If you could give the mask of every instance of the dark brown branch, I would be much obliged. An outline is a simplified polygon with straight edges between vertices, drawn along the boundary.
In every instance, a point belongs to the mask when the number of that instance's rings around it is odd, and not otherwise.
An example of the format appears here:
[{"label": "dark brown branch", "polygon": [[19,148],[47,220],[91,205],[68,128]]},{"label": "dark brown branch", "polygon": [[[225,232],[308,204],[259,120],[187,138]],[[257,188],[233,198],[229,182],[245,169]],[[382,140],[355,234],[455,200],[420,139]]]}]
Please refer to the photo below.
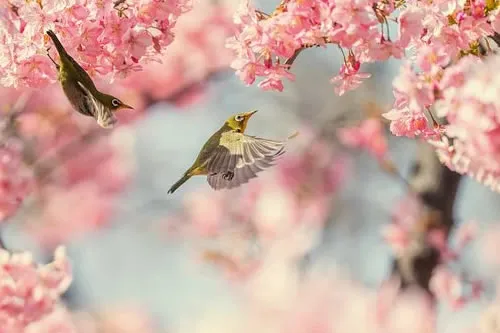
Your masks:
[{"label": "dark brown branch", "polygon": [[291,57],[286,60],[284,64],[291,67],[291,66],[295,61],[301,52],[306,49],[306,47],[302,47],[302,48],[297,49]]},{"label": "dark brown branch", "polygon": [[412,188],[422,203],[420,222],[412,234],[412,245],[401,255],[394,259],[392,274],[398,276],[401,280],[403,289],[412,286],[418,286],[430,294],[429,284],[433,271],[440,262],[440,252],[427,242],[426,234],[431,230],[437,228],[444,230],[447,237],[454,223],[453,216],[453,210],[457,192],[461,178],[461,176],[441,164],[433,148],[428,143],[420,142],[417,149],[417,157],[411,173],[409,182]]},{"label": "dark brown branch", "polygon": [[229,73],[234,73],[230,69],[224,68],[222,69],[216,70],[209,72],[204,76],[198,80],[186,84],[178,87],[178,89],[174,90],[168,97],[159,100],[152,97],[148,94],[144,92],[144,97],[146,101],[145,109],[159,102],[175,103],[187,94],[188,94],[194,90],[204,86],[209,82],[217,79],[221,77],[225,77]]},{"label": "dark brown branch", "polygon": [[0,249],[8,250],[5,244],[4,237],[3,238],[4,233],[4,229],[2,228],[0,228]]}]

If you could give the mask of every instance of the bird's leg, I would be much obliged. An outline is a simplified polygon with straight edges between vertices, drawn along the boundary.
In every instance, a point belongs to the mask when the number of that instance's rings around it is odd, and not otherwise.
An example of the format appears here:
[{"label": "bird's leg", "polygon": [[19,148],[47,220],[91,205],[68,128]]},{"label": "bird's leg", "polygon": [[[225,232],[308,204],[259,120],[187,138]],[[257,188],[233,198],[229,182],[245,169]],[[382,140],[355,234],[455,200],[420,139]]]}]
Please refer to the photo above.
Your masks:
[{"label": "bird's leg", "polygon": [[49,52],[50,48],[50,47],[45,51],[47,51],[47,55],[52,62],[53,62],[57,69],[58,70],[60,69],[60,65],[56,63],[52,57],[51,57]]},{"label": "bird's leg", "polygon": [[230,171],[228,171],[224,173],[222,177],[223,177],[223,179],[230,181],[232,180],[234,176],[234,172]]}]

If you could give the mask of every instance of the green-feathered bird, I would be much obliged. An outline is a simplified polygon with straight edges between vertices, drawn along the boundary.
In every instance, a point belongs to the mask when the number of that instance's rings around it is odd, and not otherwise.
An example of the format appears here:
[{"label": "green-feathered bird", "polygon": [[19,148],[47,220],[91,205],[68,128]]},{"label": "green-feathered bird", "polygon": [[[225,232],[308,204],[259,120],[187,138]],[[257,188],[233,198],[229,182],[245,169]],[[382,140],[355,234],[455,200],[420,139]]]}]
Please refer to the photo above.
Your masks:
[{"label": "green-feathered bird", "polygon": [[117,98],[99,91],[86,71],[68,54],[55,34],[52,30],[48,30],[46,33],[52,40],[58,52],[60,60],[60,64],[58,64],[47,54],[55,65],[58,71],[58,79],[66,96],[74,108],[80,113],[84,115],[94,117],[100,126],[106,128],[113,127],[117,120],[112,113],[120,109],[133,109],[132,107],[124,103]]},{"label": "green-feathered bird", "polygon": [[[247,182],[251,179],[257,177],[257,173],[268,167],[272,166],[274,161],[285,152],[284,147],[286,141],[281,141],[271,140],[250,136],[244,134],[249,118],[258,111],[253,109],[253,111],[236,114],[227,119],[222,127],[210,137],[201,150],[198,156],[193,164],[175,184],[169,189],[168,193],[172,193],[193,176],[202,175],[207,175],[207,180],[210,186],[215,190],[226,189],[231,189]],[[296,136],[296,134],[288,138]]]}]

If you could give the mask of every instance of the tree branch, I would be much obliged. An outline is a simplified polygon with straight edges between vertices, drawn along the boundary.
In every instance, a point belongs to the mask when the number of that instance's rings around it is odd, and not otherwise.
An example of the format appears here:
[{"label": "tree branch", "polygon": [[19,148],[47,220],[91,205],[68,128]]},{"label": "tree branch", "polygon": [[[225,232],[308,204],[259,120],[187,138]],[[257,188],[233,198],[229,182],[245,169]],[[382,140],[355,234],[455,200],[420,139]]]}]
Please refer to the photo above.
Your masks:
[{"label": "tree branch", "polygon": [[167,97],[162,99],[158,99],[154,98],[145,92],[143,96],[146,101],[145,109],[159,102],[173,103],[174,104],[181,99],[187,94],[201,87],[203,87],[210,82],[219,79],[227,77],[230,73],[233,74],[233,72],[228,68],[223,68],[208,72],[202,77],[197,80],[192,81],[184,84],[180,86],[175,90]]},{"label": "tree branch", "polygon": [[453,210],[457,192],[461,179],[461,175],[452,171],[440,163],[434,150],[428,143],[420,142],[417,149],[417,158],[412,169],[409,181],[412,190],[416,193],[422,204],[422,213],[418,224],[412,236],[411,244],[405,252],[393,261],[392,273],[401,279],[401,286],[403,290],[410,286],[418,286],[431,295],[429,284],[433,271],[440,262],[440,252],[426,241],[428,231],[438,228],[444,230],[447,238],[454,222]]}]

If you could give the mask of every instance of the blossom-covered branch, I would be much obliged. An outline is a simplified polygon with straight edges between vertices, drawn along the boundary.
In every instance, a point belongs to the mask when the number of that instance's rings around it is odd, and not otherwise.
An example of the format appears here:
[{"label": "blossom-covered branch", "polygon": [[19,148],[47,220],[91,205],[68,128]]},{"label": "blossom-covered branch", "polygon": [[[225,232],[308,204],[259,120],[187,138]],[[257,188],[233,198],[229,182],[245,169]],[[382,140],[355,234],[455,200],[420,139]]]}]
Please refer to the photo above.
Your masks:
[{"label": "blossom-covered branch", "polygon": [[172,31],[180,15],[191,9],[191,0],[127,2],[118,0],[112,1],[89,1],[75,0],[65,1],[43,0],[34,1],[11,0],[4,1],[0,8],[0,85],[8,87],[43,87],[55,80],[56,72],[46,53],[50,43],[42,32],[52,29],[56,32],[67,49],[91,76],[100,75],[108,75],[112,78],[119,74],[127,74],[141,69],[140,63],[156,59],[173,40],[174,36]]},{"label": "blossom-covered branch", "polygon": [[[335,89],[339,95],[356,88],[371,75],[360,71],[362,64],[394,58],[405,60],[400,73],[393,83],[395,100],[393,108],[383,115],[391,122],[391,130],[394,135],[424,138],[436,146],[442,163],[462,174],[469,174],[494,190],[500,192],[500,170],[496,162],[496,133],[500,127],[497,115],[499,111],[495,98],[500,92],[491,68],[496,68],[499,61],[491,41],[498,41],[500,7],[499,1],[467,0],[462,1],[372,0],[283,0],[272,13],[266,14],[254,8],[251,1],[243,1],[234,18],[239,27],[239,33],[227,41],[227,46],[234,51],[237,57],[232,66],[243,81],[250,85],[259,77],[264,78],[258,85],[265,90],[283,90],[283,79],[296,79],[289,67],[302,51],[312,46],[336,45],[343,60],[339,74],[330,80],[337,85]],[[389,25],[397,26],[398,36],[390,36]],[[436,123],[435,116],[446,118],[447,125]]]}]

